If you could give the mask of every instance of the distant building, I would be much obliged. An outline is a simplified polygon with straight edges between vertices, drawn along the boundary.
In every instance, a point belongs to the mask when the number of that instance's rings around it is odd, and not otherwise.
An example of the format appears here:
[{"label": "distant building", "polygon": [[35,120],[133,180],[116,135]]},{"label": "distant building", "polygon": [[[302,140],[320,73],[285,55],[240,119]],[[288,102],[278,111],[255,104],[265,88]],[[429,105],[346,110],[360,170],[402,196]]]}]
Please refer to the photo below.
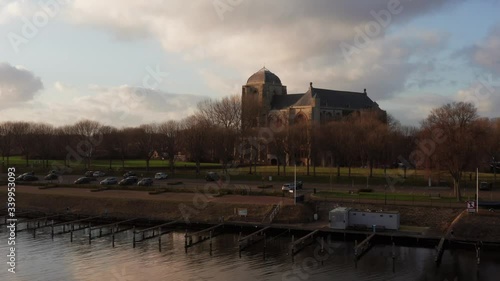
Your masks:
[{"label": "distant building", "polygon": [[311,122],[324,123],[344,117],[354,113],[360,113],[366,110],[375,110],[380,112],[385,115],[385,111],[381,110],[378,104],[368,97],[366,89],[362,92],[354,92],[315,88],[311,82],[308,89],[305,93],[288,94],[286,86],[282,85],[280,78],[266,68],[262,68],[248,79],[246,84],[242,88],[242,118],[249,121],[244,126],[257,127],[261,127],[268,126],[269,122],[278,115],[284,116],[288,116],[287,120],[280,120],[291,124],[305,122]]},{"label": "distant building", "polygon": [[[315,88],[311,82],[308,89],[305,93],[287,94],[287,87],[283,85],[279,77],[264,67],[249,77],[246,84],[242,86],[242,129],[276,126],[276,124],[285,126],[297,124],[324,124],[354,114],[361,114],[366,111],[378,111],[384,120],[386,117],[386,112],[379,108],[378,104],[368,97],[366,89],[362,92],[354,92]],[[272,164],[276,163],[276,156],[268,154],[264,160],[261,152],[259,156],[261,163],[266,161]],[[295,158],[299,158],[301,163],[309,163],[309,159],[304,159],[304,154]],[[286,161],[289,161],[288,156]]]}]

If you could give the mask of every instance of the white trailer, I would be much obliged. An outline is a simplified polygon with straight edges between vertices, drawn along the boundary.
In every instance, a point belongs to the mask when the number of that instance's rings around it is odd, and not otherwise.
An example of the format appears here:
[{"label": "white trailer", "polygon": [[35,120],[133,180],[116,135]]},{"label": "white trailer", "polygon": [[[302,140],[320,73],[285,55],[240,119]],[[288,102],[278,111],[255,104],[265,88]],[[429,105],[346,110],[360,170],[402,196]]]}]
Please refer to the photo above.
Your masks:
[{"label": "white trailer", "polygon": [[334,209],[329,212],[329,216],[330,228],[337,229],[346,229],[348,228],[349,208],[341,207]]}]

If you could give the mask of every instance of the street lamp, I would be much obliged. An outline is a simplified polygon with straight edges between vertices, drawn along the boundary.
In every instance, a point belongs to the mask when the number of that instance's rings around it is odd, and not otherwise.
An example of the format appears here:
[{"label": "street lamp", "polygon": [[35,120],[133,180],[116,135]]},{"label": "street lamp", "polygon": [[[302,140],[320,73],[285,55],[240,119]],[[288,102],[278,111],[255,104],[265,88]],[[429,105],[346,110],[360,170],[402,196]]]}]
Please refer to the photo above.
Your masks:
[{"label": "street lamp", "polygon": [[496,168],[497,164],[495,160],[495,157],[492,157],[493,161],[493,165],[494,179],[492,189],[496,188],[495,187],[496,181]]},{"label": "street lamp", "polygon": [[297,184],[296,177],[296,164],[295,162],[294,177],[294,205],[296,205],[297,197],[297,191],[296,182]]}]

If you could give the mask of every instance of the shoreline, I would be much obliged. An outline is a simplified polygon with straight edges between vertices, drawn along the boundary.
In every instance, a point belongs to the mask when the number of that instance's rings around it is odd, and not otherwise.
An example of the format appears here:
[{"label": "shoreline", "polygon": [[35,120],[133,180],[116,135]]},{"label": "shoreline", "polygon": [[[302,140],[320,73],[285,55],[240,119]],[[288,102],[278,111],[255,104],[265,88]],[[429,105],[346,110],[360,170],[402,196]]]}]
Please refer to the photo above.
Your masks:
[{"label": "shoreline", "polygon": [[[191,193],[187,196],[170,193],[164,196],[150,195],[144,192],[118,191],[92,192],[85,190],[79,194],[59,188],[50,194],[33,186],[29,193],[22,188],[18,188],[16,194],[16,206],[18,210],[31,210],[49,214],[70,212],[84,216],[92,216],[106,214],[110,217],[121,219],[139,218],[146,221],[166,222],[184,218],[183,224],[205,224],[210,225],[219,224],[222,217],[226,225],[259,227],[270,226],[280,229],[292,229],[296,231],[306,231],[319,230],[324,233],[331,233],[335,235],[344,235],[348,234],[352,236],[371,234],[371,231],[364,231],[352,230],[340,231],[327,228],[328,221],[324,220],[326,212],[332,209],[333,202],[316,202],[294,205],[278,197],[229,195],[214,198],[210,201],[204,202],[202,198],[194,199],[196,195]],[[392,205],[388,206],[377,206],[376,208],[387,208],[401,211],[403,231],[393,232],[377,232],[378,236],[402,239],[428,240],[433,243],[446,235],[446,230],[452,221],[463,209],[441,209]],[[453,240],[464,243],[500,244],[500,230],[500,214],[481,210],[480,215],[464,215],[453,228],[455,236],[451,239],[447,239],[453,244]],[[274,204],[283,203],[282,209],[272,224],[262,222],[272,210]],[[234,211],[239,208],[245,208],[248,214],[246,217],[239,217]],[[0,200],[6,202],[6,192],[0,192]],[[360,204],[357,208],[375,208],[367,204]],[[316,211],[319,216],[318,222],[311,219]],[[436,215],[436,210],[444,214],[442,218]],[[491,219],[491,223],[485,223],[484,218]]]}]

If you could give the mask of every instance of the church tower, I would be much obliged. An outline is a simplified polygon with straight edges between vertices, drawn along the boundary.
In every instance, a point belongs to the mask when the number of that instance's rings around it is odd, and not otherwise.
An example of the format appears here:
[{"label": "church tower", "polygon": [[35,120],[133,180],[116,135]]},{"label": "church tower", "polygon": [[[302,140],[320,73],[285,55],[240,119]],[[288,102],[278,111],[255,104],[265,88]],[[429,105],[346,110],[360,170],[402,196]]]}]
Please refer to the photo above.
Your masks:
[{"label": "church tower", "polygon": [[242,85],[242,129],[249,128],[267,126],[267,118],[271,108],[271,104],[274,96],[279,95],[287,95],[286,86],[282,86],[280,78],[264,67],[252,75],[247,81],[246,85]]}]

